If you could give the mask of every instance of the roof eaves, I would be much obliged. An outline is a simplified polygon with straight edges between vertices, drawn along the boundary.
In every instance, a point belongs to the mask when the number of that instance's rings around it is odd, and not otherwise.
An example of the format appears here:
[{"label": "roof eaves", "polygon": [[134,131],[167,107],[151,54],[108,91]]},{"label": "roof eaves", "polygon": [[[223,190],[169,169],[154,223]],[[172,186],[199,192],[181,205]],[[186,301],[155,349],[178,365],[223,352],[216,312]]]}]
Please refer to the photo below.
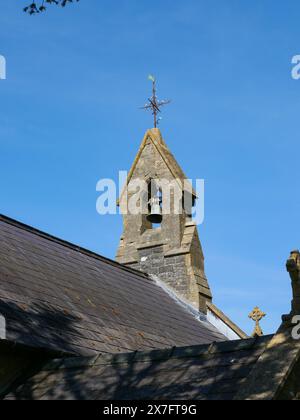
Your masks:
[{"label": "roof eaves", "polygon": [[34,354],[38,354],[39,356],[43,356],[54,359],[55,358],[62,358],[73,357],[76,355],[73,353],[61,351],[58,351],[44,347],[29,346],[19,342],[3,339],[0,342],[0,353],[4,353],[9,352],[10,354],[16,352],[21,352]]}]

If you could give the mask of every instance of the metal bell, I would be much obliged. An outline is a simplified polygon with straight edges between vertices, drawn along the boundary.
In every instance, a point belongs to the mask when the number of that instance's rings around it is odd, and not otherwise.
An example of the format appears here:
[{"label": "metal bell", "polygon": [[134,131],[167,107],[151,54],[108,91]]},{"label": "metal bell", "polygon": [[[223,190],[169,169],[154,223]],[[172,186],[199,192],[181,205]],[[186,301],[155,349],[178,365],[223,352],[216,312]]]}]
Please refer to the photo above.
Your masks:
[{"label": "metal bell", "polygon": [[147,220],[153,224],[160,224],[162,221],[162,212],[160,202],[160,198],[158,197],[154,198],[153,198],[149,201],[150,209],[151,207],[150,213],[147,217]]}]

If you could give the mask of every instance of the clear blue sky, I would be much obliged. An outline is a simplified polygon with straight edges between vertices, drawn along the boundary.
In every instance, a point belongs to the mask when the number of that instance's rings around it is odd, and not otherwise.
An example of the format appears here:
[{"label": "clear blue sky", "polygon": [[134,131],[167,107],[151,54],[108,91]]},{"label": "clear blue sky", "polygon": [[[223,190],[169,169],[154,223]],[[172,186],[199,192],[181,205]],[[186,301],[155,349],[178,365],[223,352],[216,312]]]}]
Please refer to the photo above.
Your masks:
[{"label": "clear blue sky", "polygon": [[148,73],[155,73],[159,80],[160,97],[172,97],[172,104],[165,113],[161,129],[168,144],[189,177],[206,179],[206,217],[200,233],[206,258],[206,270],[218,306],[249,333],[253,328],[246,315],[258,304],[269,315],[263,323],[265,332],[273,332],[280,323],[281,314],[289,311],[291,295],[289,278],[285,270],[285,262],[291,250],[300,247],[299,146],[300,83],[291,79],[291,57],[300,53],[300,4],[298,0],[275,1],[271,0],[180,0],[83,0],[62,10],[53,6],[43,15],[31,17],[20,11],[27,1],[11,0],[1,5],[0,26],[0,53],[7,58],[7,81],[0,80],[0,186],[1,196],[0,209],[2,213],[109,257],[114,258],[122,228],[121,218],[116,216],[100,217],[96,212],[96,182],[101,178],[116,178],[119,169],[129,169],[146,129],[151,127],[151,117],[137,108],[144,104],[149,92]]}]

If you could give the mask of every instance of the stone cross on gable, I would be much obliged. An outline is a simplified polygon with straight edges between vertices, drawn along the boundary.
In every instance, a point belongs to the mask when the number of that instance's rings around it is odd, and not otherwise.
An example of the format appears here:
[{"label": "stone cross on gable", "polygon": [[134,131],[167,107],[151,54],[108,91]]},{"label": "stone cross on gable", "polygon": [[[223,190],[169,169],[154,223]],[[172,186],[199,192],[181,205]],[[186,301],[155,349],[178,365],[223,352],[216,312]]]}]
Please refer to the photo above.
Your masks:
[{"label": "stone cross on gable", "polygon": [[253,333],[252,336],[255,337],[259,336],[259,337],[264,335],[260,325],[260,321],[266,316],[266,313],[262,312],[258,307],[255,307],[253,311],[249,314],[249,318],[253,320],[255,323],[255,328]]}]

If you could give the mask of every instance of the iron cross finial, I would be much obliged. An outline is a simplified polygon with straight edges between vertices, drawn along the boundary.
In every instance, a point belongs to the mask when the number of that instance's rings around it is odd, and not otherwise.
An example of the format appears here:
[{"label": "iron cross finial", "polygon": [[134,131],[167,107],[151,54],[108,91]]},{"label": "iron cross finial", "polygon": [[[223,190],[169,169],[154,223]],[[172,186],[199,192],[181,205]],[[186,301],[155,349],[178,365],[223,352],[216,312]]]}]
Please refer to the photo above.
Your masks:
[{"label": "iron cross finial", "polygon": [[153,85],[152,92],[152,97],[148,99],[149,104],[148,102],[144,107],[140,108],[146,110],[151,110],[154,118],[154,126],[156,129],[159,123],[160,119],[159,117],[158,119],[158,115],[161,111],[160,108],[170,103],[172,101],[168,100],[158,100],[156,92],[157,92],[156,87],[156,80],[154,76],[150,75],[148,80],[151,80]]},{"label": "iron cross finial", "polygon": [[260,325],[260,321],[266,316],[266,313],[262,312],[258,307],[255,307],[253,311],[249,314],[249,318],[253,320],[255,323],[255,328],[253,333],[252,336],[255,337],[259,336],[259,337],[264,335]]}]

